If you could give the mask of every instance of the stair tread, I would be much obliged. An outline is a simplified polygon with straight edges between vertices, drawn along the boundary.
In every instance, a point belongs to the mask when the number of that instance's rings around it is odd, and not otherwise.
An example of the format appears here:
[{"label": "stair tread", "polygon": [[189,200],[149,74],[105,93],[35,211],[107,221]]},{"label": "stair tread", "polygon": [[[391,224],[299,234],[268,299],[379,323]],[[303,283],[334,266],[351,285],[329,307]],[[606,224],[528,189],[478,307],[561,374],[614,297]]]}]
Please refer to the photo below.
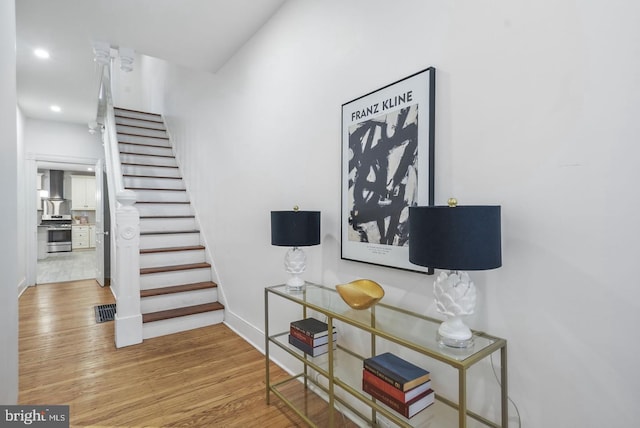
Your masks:
[{"label": "stair tread", "polygon": [[[119,126],[126,126],[126,127],[142,129],[155,131],[166,132],[166,129],[160,129],[147,127],[143,126],[128,124],[117,123],[114,125]],[[129,118],[135,120],[137,120],[134,118]]]},{"label": "stair tread", "polygon": [[161,115],[156,113],[145,112],[137,110],[130,109],[114,106],[114,110],[128,111],[131,112],[144,114],[161,117]]},{"label": "stair tread", "polygon": [[158,191],[186,191],[186,189],[174,188],[156,188],[142,187],[128,186],[123,187],[126,189],[135,190]]},{"label": "stair tread", "polygon": [[199,245],[193,246],[169,247],[156,248],[146,249],[140,249],[140,254],[149,254],[167,252],[192,251],[199,250],[204,250],[206,247]]},{"label": "stair tread", "polygon": [[190,204],[190,202],[186,201],[185,202],[175,201],[137,201],[136,204]]},{"label": "stair tread", "polygon": [[224,306],[218,302],[204,304],[191,306],[175,309],[161,311],[145,314],[143,314],[143,323],[156,321],[173,318],[190,315],[221,310],[223,310]]},{"label": "stair tread", "polygon": [[148,135],[144,135],[129,133],[125,132],[117,131],[117,135],[126,135],[130,136],[139,137],[151,138],[160,139],[169,140],[169,137],[164,137]]},{"label": "stair tread", "polygon": [[140,146],[158,148],[171,149],[171,147],[169,146],[162,145],[148,144],[136,142],[118,141],[119,144],[124,144]]},{"label": "stair tread", "polygon": [[136,166],[153,167],[169,168],[173,168],[177,169],[179,167],[178,166],[158,165],[151,164],[131,163],[125,162],[121,162],[122,165]]},{"label": "stair tread", "polygon": [[201,263],[197,263],[178,265],[165,266],[149,268],[140,268],[140,275],[148,274],[166,272],[170,272],[195,269],[209,268],[211,267],[210,263],[202,262]]},{"label": "stair tread", "polygon": [[208,280],[207,282],[200,282],[196,283],[165,287],[143,290],[140,291],[140,298],[162,295],[184,292],[207,289],[216,288],[217,284]]},{"label": "stair tread", "polygon": [[140,232],[141,237],[142,236],[147,235],[153,235],[172,234],[195,233],[199,233],[201,231],[197,230],[163,230],[161,231],[154,231]]},{"label": "stair tread", "polygon": [[142,153],[132,152],[120,151],[120,155],[127,155],[144,156],[159,157],[166,158],[170,158],[174,159],[176,157],[172,155],[164,155],[154,154]]},{"label": "stair tread", "polygon": [[127,177],[144,178],[164,179],[175,179],[180,180],[183,178],[182,177],[162,176],[143,175],[133,174],[123,174],[123,177]]},{"label": "stair tread", "polygon": [[140,216],[140,219],[160,219],[179,218],[195,218],[195,215],[147,215],[145,216]]},{"label": "stair tread", "polygon": [[[116,114],[114,114],[114,117],[123,119],[132,120],[137,120],[149,122],[154,123],[163,124],[165,123],[161,120],[155,120],[138,118]],[[137,112],[137,113],[150,114],[150,113]]]}]

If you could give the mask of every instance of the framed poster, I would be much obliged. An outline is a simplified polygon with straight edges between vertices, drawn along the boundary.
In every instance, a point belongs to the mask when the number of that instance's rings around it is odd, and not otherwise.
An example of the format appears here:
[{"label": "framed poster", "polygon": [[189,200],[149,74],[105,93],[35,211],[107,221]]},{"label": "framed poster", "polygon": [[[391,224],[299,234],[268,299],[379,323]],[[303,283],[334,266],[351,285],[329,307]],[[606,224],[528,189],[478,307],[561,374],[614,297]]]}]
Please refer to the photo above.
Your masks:
[{"label": "framed poster", "polygon": [[413,206],[433,205],[434,171],[435,68],[431,67],[350,101],[342,105],[341,258],[350,260],[433,274],[433,269],[415,265],[409,262],[409,248],[408,207]]}]

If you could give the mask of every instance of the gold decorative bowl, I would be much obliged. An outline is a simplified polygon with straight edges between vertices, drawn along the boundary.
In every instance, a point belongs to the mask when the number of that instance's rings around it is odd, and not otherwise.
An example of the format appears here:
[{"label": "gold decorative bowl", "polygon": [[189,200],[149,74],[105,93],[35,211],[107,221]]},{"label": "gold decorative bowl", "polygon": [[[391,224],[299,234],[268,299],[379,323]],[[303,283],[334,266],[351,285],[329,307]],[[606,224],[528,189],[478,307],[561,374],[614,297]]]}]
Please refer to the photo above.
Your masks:
[{"label": "gold decorative bowl", "polygon": [[336,289],[341,297],[351,308],[359,310],[368,309],[379,301],[384,295],[384,290],[379,284],[371,280],[365,279],[360,279],[344,284],[336,285]]}]

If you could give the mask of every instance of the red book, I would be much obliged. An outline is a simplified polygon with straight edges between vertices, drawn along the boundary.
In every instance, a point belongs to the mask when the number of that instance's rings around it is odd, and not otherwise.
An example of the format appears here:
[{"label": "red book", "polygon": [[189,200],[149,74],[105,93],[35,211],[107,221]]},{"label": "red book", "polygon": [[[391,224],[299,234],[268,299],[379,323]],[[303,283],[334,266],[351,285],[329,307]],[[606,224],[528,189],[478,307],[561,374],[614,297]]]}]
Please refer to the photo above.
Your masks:
[{"label": "red book", "polygon": [[433,390],[429,389],[416,397],[407,403],[403,403],[386,394],[363,380],[363,391],[369,394],[373,397],[405,417],[410,418],[433,403],[435,399],[435,394]]},{"label": "red book", "polygon": [[368,370],[363,369],[363,382],[365,382],[403,403],[407,403],[413,399],[431,388],[431,380],[427,381],[421,384],[416,387],[405,392],[397,388],[378,377]]},{"label": "red book", "polygon": [[[316,347],[328,343],[328,335],[323,336],[315,339],[309,336],[293,327],[290,327],[290,335],[294,336],[297,339],[312,347]],[[337,341],[337,332],[333,332],[333,341]]]}]

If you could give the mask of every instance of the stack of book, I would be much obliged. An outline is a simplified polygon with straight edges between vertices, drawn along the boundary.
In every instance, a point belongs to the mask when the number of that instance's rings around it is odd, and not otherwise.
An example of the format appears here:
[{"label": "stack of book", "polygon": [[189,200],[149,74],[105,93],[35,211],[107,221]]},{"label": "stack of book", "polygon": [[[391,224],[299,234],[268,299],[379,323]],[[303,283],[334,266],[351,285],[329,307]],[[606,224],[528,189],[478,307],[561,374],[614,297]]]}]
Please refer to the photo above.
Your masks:
[{"label": "stack of book", "polygon": [[391,353],[385,353],[364,360],[363,378],[362,382],[364,391],[405,417],[410,418],[433,403],[435,398],[435,393],[431,388],[430,373]]},{"label": "stack of book", "polygon": [[[306,319],[290,322],[289,343],[309,355],[313,357],[327,353],[329,349],[329,342],[328,325],[314,318],[306,318]],[[333,327],[332,341],[333,349],[336,349],[337,332]]]}]

